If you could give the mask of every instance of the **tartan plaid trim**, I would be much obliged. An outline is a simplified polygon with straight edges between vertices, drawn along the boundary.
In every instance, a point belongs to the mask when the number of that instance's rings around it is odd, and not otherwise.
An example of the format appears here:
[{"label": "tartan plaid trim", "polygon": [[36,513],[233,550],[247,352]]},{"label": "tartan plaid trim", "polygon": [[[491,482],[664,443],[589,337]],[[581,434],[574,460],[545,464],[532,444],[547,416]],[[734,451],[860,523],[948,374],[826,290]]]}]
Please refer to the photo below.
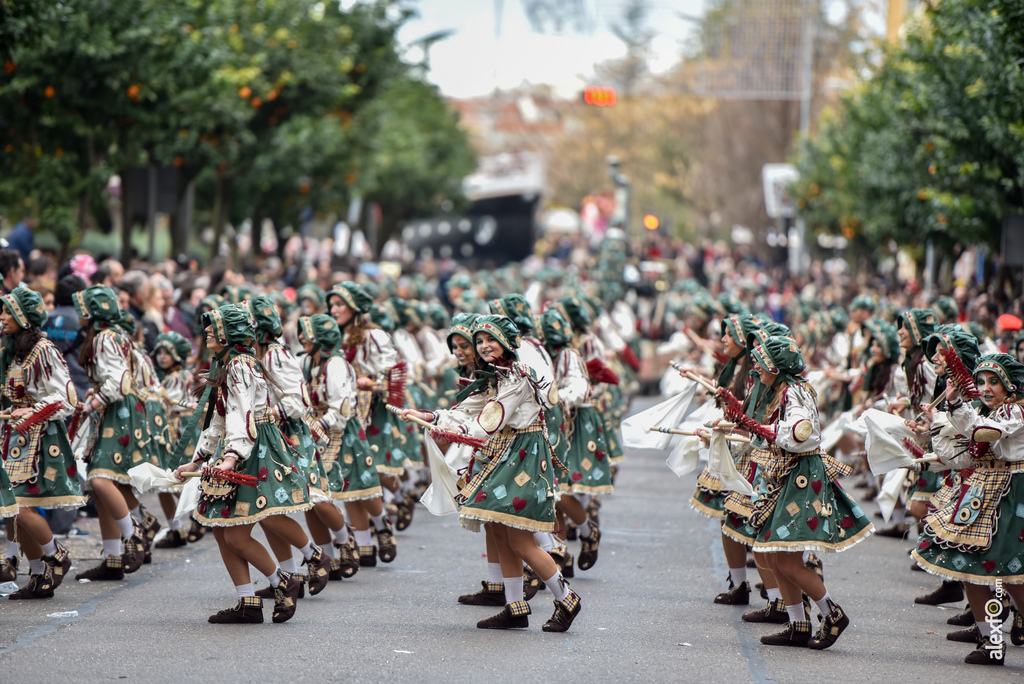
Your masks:
[{"label": "tartan plaid trim", "polygon": [[242,608],[255,608],[262,609],[262,599],[254,596],[239,597],[239,603]]},{"label": "tartan plaid trim", "polygon": [[[567,597],[560,602],[559,603],[563,608],[571,614],[578,609],[580,602],[580,596],[570,589]],[[565,580],[561,580],[563,584],[565,584]]]},{"label": "tartan plaid trim", "polygon": [[364,546],[360,545],[358,548],[358,552],[360,556],[364,556],[373,555],[376,553],[376,547],[371,545],[369,546]]},{"label": "tartan plaid trim", "polygon": [[104,563],[108,568],[114,568],[114,569],[123,567],[122,557],[119,554],[118,556],[110,555],[105,558]]},{"label": "tartan plaid trim", "polygon": [[[1013,475],[1012,471],[1005,469],[975,469],[943,507],[925,517],[925,530],[933,535],[937,543],[944,548],[956,548],[966,551],[981,551],[989,548],[998,526],[998,516],[1001,500],[1009,491]],[[981,506],[973,523],[966,525],[956,523],[956,515],[968,491],[975,485],[981,486]]]},{"label": "tartan plaid trim", "polygon": [[504,592],[504,583],[498,582],[494,582],[486,581],[484,587],[485,591],[492,592]]},{"label": "tartan plaid trim", "polygon": [[518,601],[507,604],[506,607],[512,616],[517,617],[530,615],[532,612],[529,605],[526,601]]}]

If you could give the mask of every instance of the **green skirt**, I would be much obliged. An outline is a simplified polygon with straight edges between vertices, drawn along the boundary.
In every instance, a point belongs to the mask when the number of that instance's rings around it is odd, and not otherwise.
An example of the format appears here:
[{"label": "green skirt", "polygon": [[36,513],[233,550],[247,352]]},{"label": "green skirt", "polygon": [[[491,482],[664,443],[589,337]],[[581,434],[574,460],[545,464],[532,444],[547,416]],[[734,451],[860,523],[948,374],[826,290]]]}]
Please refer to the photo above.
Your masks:
[{"label": "green skirt", "polygon": [[624,403],[621,388],[617,385],[609,385],[604,397],[605,410],[600,412],[603,419],[602,430],[607,443],[610,462],[616,464],[622,461],[625,456],[618,433],[621,420],[614,414],[621,409]]},{"label": "green skirt", "polygon": [[917,474],[917,478],[913,485],[909,488],[908,495],[908,499],[912,501],[919,501],[930,502],[933,496],[942,486],[944,482],[944,473],[926,471]]},{"label": "green skirt", "polygon": [[[554,475],[550,452],[542,429],[528,432],[516,432],[506,448],[492,458],[461,492],[460,498],[466,500],[459,514],[461,526],[478,532],[481,523],[491,522],[534,532],[550,532],[554,531],[555,505]],[[500,439],[500,433],[491,439]]]},{"label": "green skirt", "polygon": [[[73,452],[67,437],[66,427],[62,421],[49,421],[39,437],[39,461],[37,465],[38,473],[36,477],[14,485],[14,494],[19,506],[48,509],[77,508],[85,504],[87,498],[83,495],[77,473],[77,467]],[[0,497],[0,510],[4,507]]]},{"label": "green skirt", "polygon": [[4,519],[13,517],[17,515],[19,507],[13,487],[6,470],[0,465],[0,519]]},{"label": "green skirt", "polygon": [[[751,522],[751,517],[754,511],[754,504],[752,498],[736,492],[727,492],[723,499],[724,507],[724,512],[722,531],[724,535],[738,542],[752,547],[758,531]],[[752,483],[755,492],[759,490],[763,476],[757,463],[751,460],[748,454],[746,471],[736,467],[741,474],[746,473],[748,481]]]},{"label": "green skirt", "polygon": [[[424,462],[421,429],[414,424],[397,419],[396,424],[401,432],[402,442],[401,450],[405,456],[403,467],[424,467]],[[436,398],[433,392],[429,391],[424,385],[418,383],[409,385],[408,391],[412,398],[413,406],[422,407],[436,406]]]},{"label": "green skirt", "polygon": [[[149,460],[162,468],[171,469],[176,466],[171,463],[175,442],[172,426],[162,403],[156,399],[150,399],[145,402],[145,407],[149,432],[151,438],[148,444],[149,454]],[[155,490],[159,492],[180,491],[183,485],[177,485],[165,488],[159,488]]]},{"label": "green skirt", "polygon": [[564,415],[561,406],[556,403],[552,408],[545,410],[544,414],[548,438],[554,456],[565,465],[569,446],[565,433]]},{"label": "green skirt", "polygon": [[100,415],[92,414],[93,445],[86,459],[88,466],[87,479],[104,478],[131,485],[128,469],[144,462],[151,462],[148,446],[150,441],[148,421],[144,404],[133,394],[129,394],[122,400],[108,404]]},{"label": "green skirt", "polygon": [[303,478],[308,484],[311,497],[314,502],[328,499],[327,494],[323,491],[324,481],[324,470],[319,458],[314,441],[307,425],[301,421],[291,418],[287,418],[277,425],[281,432],[292,443],[286,446],[292,455],[293,461],[298,468]]},{"label": "green skirt", "polygon": [[569,469],[569,476],[566,481],[560,483],[565,491],[575,494],[599,494],[612,493],[611,472],[608,447],[602,427],[601,416],[595,408],[586,406],[578,409],[573,420],[573,430],[564,464]]},{"label": "green skirt", "polygon": [[827,477],[820,453],[798,456],[792,468],[776,481],[762,471],[758,503],[764,502],[768,505],[759,514],[764,518],[752,547],[755,552],[784,552],[807,551],[838,552],[846,549],[867,537],[874,529],[872,523],[858,505],[837,482]]},{"label": "green skirt", "polygon": [[[201,479],[199,503],[192,517],[202,525],[222,527],[252,524],[269,516],[304,511],[312,507],[307,483],[282,439],[280,429],[272,422],[259,422],[257,426],[257,436],[252,451],[246,460],[235,465],[235,472],[257,477],[257,486],[239,485],[205,476]],[[209,464],[215,466],[222,462],[223,458],[219,456]]]},{"label": "green skirt", "polygon": [[332,497],[344,501],[353,501],[377,498],[383,495],[378,472],[366,438],[366,432],[360,427],[357,418],[351,418],[346,425],[342,441],[341,456],[336,465],[342,482],[342,489],[335,493],[332,488]]},{"label": "green skirt", "polygon": [[376,468],[381,475],[401,475],[404,471],[403,464],[406,458],[401,440],[395,440],[401,434],[396,424],[397,418],[387,410],[383,401],[374,396],[371,404],[369,416],[369,423],[366,429],[368,443],[373,454]]},{"label": "green skirt", "polygon": [[997,580],[1010,584],[1024,584],[1024,489],[1024,473],[1014,473],[1007,490],[1000,500],[991,542],[987,549],[970,551],[950,545],[940,544],[927,525],[912,556],[924,570],[946,579],[984,585],[993,585]]}]

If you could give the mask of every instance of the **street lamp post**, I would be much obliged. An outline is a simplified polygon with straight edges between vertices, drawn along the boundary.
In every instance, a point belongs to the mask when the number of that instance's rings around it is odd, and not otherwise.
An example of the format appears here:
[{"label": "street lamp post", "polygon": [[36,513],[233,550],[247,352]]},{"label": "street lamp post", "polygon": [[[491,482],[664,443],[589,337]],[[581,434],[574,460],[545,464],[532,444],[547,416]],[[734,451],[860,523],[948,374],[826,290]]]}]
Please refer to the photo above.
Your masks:
[{"label": "street lamp post", "polygon": [[633,235],[629,224],[631,193],[631,181],[619,170],[620,160],[615,156],[609,156],[606,161],[608,165],[610,181],[616,186],[615,195],[615,210],[611,218],[611,226],[621,228],[634,239],[638,236]]}]

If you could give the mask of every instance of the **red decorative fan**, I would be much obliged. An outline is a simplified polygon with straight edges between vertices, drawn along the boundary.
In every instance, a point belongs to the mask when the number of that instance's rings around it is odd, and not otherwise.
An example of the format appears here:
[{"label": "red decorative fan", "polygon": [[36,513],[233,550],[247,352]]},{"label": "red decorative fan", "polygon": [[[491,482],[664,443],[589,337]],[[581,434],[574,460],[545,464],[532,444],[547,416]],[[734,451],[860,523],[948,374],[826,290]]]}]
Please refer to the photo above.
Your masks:
[{"label": "red decorative fan", "polygon": [[717,391],[718,395],[722,400],[722,409],[728,419],[752,433],[760,436],[770,443],[774,444],[776,440],[776,433],[770,428],[757,422],[745,413],[739,400],[727,388],[719,387]]},{"label": "red decorative fan", "polygon": [[403,361],[395,365],[389,372],[387,399],[388,404],[402,408],[405,406],[405,394],[408,372],[407,364]]},{"label": "red decorative fan", "polygon": [[[455,444],[461,444],[471,446],[475,449],[481,449],[486,446],[487,440],[466,435],[460,432],[449,431],[439,428],[410,415],[406,420],[420,425],[429,429],[429,433],[432,439],[439,441],[443,441]],[[387,409],[397,416],[401,417],[401,409],[392,405],[388,404]]]},{"label": "red decorative fan", "polygon": [[26,415],[12,424],[12,427],[21,434],[25,434],[35,426],[47,421],[63,407],[63,402],[54,402],[44,406],[35,412]]},{"label": "red decorative fan", "polygon": [[586,362],[586,366],[592,382],[618,385],[620,381],[617,375],[599,358],[594,358]]},{"label": "red decorative fan", "polygon": [[231,471],[222,470],[207,466],[201,470],[204,476],[241,485],[256,487],[259,481],[257,477]]},{"label": "red decorative fan", "polygon": [[912,440],[904,436],[903,441],[903,445],[914,458],[920,458],[924,456],[924,450]]},{"label": "red decorative fan", "polygon": [[949,378],[962,396],[969,401],[972,401],[980,398],[980,393],[975,384],[971,374],[955,350],[951,350],[947,349],[942,352],[945,360]]}]

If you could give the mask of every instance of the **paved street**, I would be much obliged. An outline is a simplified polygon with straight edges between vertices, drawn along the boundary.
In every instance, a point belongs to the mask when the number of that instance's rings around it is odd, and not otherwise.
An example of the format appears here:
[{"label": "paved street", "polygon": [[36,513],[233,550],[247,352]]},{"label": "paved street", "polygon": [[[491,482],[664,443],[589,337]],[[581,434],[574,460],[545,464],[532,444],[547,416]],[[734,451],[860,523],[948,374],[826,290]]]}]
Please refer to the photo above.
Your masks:
[{"label": "paved street", "polygon": [[[699,681],[705,684],[772,681],[782,683],[831,682],[959,682],[1024,680],[1024,650],[1010,647],[1005,668],[978,669],[961,664],[970,646],[945,641],[946,620],[954,611],[913,605],[913,597],[937,586],[936,578],[909,571],[908,543],[873,537],[848,552],[826,558],[826,580],[831,592],[853,618],[853,624],[833,648],[825,652],[761,647],[758,637],[774,628],[741,623],[743,609],[712,605],[711,598],[725,587],[726,568],[716,525],[697,515],[687,505],[696,477],[677,479],[664,465],[665,453],[631,452],[602,511],[603,539],[599,564],[571,582],[583,599],[583,611],[568,634],[545,634],[539,629],[553,609],[546,591],[534,598],[530,630],[515,632],[480,631],[474,623],[497,610],[456,605],[456,595],[475,590],[484,576],[483,537],[462,531],[454,517],[434,518],[421,507],[411,529],[399,535],[399,555],[393,565],[362,570],[351,580],[330,584],[321,596],[301,601],[295,618],[283,625],[266,624],[254,626],[207,625],[208,615],[235,602],[233,590],[211,537],[183,549],[156,553],[153,563],[121,583],[66,583],[51,601],[0,602],[0,682],[219,681],[480,682],[527,682]],[[74,553],[98,556],[98,540],[75,541]],[[72,610],[77,617],[50,617]]]}]

